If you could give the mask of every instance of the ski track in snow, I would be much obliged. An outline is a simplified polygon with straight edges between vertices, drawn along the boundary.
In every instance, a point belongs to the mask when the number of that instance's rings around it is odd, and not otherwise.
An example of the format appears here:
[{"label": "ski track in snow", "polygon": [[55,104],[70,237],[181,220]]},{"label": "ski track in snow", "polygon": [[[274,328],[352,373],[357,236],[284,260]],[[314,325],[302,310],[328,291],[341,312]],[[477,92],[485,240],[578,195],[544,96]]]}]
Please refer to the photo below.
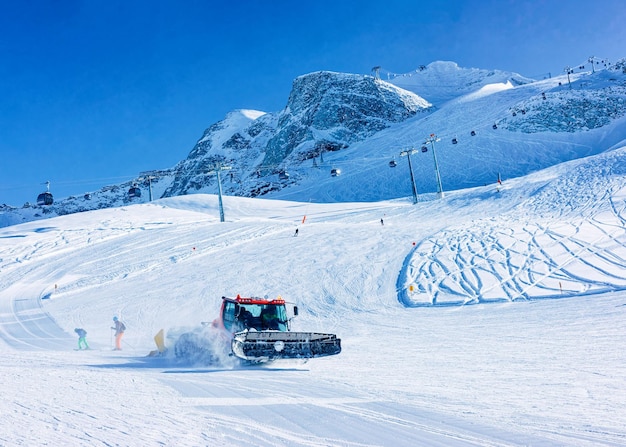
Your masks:
[{"label": "ski track in snow", "polygon": [[[523,224],[511,234],[508,228],[494,228],[488,235],[460,230],[453,235],[444,234],[444,244],[438,243],[438,239],[423,241],[415,250],[408,263],[407,277],[409,282],[417,285],[406,302],[406,306],[461,304],[465,303],[536,298],[557,298],[586,291],[623,290],[626,286],[626,237],[623,230],[614,228],[615,221],[603,222],[584,222],[571,222],[572,229],[563,228],[559,223],[558,232],[547,226],[537,226],[529,223]],[[506,246],[498,243],[485,248],[485,240],[507,240]]]},{"label": "ski track in snow", "polygon": [[[623,300],[626,281],[625,189],[615,180],[592,186],[609,194],[558,208],[537,193],[520,205],[515,187],[454,193],[443,201],[418,203],[395,202],[323,205],[232,201],[231,220],[223,224],[185,206],[146,206],[101,212],[106,218],[71,216],[50,220],[50,226],[26,224],[0,231],[0,350],[5,358],[0,373],[9,385],[3,394],[5,414],[0,444],[127,445],[142,445],[377,446],[415,446],[626,445],[626,434],[619,422],[625,409],[623,358]],[[297,300],[302,311],[293,328],[338,333],[345,350],[337,357],[246,368],[178,364],[173,358],[145,358],[158,328],[197,323],[215,316],[222,295],[270,291]],[[110,352],[110,317],[120,314],[129,327],[122,352]],[[92,351],[74,352],[73,327],[86,326]],[[607,298],[595,303],[592,296],[604,293]],[[490,306],[461,306],[470,303],[486,303]]]},{"label": "ski track in snow", "polygon": [[[599,293],[610,290],[624,290],[626,286],[626,244],[624,203],[621,187],[617,187],[612,196],[604,193],[601,200],[591,200],[587,203],[570,205],[580,214],[563,219],[563,215],[537,217],[534,213],[529,218],[515,210],[476,223],[470,228],[449,228],[422,241],[406,258],[398,282],[398,298],[406,307],[455,305],[481,302],[508,301],[523,299],[558,298],[586,293]],[[589,186],[602,191],[612,187],[605,182]]]}]

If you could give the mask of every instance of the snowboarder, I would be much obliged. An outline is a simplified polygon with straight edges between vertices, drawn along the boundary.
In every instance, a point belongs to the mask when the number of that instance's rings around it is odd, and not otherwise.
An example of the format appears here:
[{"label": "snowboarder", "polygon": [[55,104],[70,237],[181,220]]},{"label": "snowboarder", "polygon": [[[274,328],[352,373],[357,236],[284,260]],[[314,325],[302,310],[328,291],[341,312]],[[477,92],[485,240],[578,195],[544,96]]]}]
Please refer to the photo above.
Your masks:
[{"label": "snowboarder", "polygon": [[84,349],[90,349],[88,343],[87,345],[86,337],[87,333],[84,329],[80,328],[75,328],[74,332],[76,332],[79,338],[78,339],[78,350],[82,350],[84,345]]},{"label": "snowboarder", "polygon": [[126,328],[123,322],[120,321],[116,316],[113,317],[114,324],[115,326],[110,328],[115,331],[115,346],[114,350],[121,350],[121,340],[123,336],[124,332]]}]

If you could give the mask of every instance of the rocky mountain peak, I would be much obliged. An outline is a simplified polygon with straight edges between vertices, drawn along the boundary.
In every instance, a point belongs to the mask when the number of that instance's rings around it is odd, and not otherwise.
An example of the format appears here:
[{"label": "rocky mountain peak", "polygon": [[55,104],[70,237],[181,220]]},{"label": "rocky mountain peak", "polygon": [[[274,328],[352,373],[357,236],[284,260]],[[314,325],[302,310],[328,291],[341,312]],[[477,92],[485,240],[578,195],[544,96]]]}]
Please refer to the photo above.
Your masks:
[{"label": "rocky mountain peak", "polygon": [[280,113],[277,134],[268,142],[264,165],[278,165],[295,151],[300,154],[299,158],[307,159],[327,150],[332,151],[347,147],[353,142],[362,140],[394,123],[401,122],[421,111],[427,110],[432,105],[417,95],[370,76],[320,71],[295,78],[286,108]]}]

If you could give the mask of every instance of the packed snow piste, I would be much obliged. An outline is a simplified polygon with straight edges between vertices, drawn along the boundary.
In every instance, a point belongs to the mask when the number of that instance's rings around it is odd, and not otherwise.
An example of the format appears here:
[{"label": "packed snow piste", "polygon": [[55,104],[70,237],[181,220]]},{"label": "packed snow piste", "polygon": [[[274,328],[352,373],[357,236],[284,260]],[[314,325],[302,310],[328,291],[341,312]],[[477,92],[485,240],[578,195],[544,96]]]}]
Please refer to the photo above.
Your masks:
[{"label": "packed snow piste", "polygon": [[[247,298],[237,295],[237,298],[223,297],[220,314],[212,323],[203,323],[200,327],[175,335],[174,352],[177,358],[193,361],[201,361],[205,363],[221,363],[224,356],[235,357],[247,362],[259,363],[282,359],[308,359],[339,354],[341,350],[341,340],[334,334],[311,332],[291,332],[291,320],[298,315],[298,307],[279,297],[274,299],[253,297]],[[158,353],[163,353],[166,349],[162,330],[154,337],[158,347]]]}]

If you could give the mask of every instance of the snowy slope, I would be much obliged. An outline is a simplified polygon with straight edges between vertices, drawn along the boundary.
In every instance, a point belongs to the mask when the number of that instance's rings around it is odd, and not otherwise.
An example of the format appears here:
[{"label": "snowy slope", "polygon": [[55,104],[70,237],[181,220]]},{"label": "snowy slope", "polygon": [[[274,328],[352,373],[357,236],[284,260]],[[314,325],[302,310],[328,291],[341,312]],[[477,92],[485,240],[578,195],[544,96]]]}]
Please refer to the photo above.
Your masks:
[{"label": "snowy slope", "polygon": [[[425,194],[415,206],[408,197],[392,201],[324,204],[224,197],[226,222],[220,224],[215,195],[193,195],[30,222],[0,229],[0,373],[4,381],[0,445],[228,445],[301,446],[530,445],[616,446],[626,444],[626,377],[624,357],[626,304],[625,236],[626,147],[603,154],[564,164],[519,179],[448,193],[442,201]],[[246,368],[180,364],[170,358],[145,358],[157,329],[194,325],[215,317],[222,295],[279,295],[297,302],[301,310],[294,329],[333,332],[342,338],[343,352],[335,357]],[[122,352],[111,351],[111,316],[119,315],[128,327]],[[85,327],[93,351],[76,352],[73,328]]]},{"label": "snowy slope", "polygon": [[383,70],[381,77],[394,85],[422,96],[437,106],[441,106],[448,101],[487,88],[492,85],[505,84],[517,86],[534,82],[534,80],[515,73],[498,70],[491,70],[459,67],[456,63],[449,61],[435,61],[410,73],[396,74]]},{"label": "snowy slope", "polygon": [[[514,178],[563,162],[602,152],[626,140],[626,75],[617,67],[596,72],[583,71],[534,82],[519,75],[500,71],[462,68],[451,62],[436,62],[410,76],[395,77],[391,82],[436,104],[402,120],[384,118],[404,111],[405,105],[395,106],[389,101],[361,104],[360,84],[368,78],[342,74],[327,75],[323,84],[313,74],[304,77],[308,82],[295,82],[286,110],[270,126],[268,113],[254,122],[254,133],[242,128],[234,134],[238,154],[231,151],[222,160],[223,151],[216,145],[198,158],[200,144],[189,154],[188,163],[200,164],[217,160],[233,166],[234,176],[222,182],[225,194],[320,202],[375,201],[407,196],[411,190],[407,163],[400,153],[407,150],[416,149],[413,166],[417,191],[428,193],[437,191],[431,151],[420,152],[425,140],[431,135],[437,136],[436,150],[444,189],[452,190],[478,186],[495,181],[499,173],[504,178]],[[341,129],[345,125],[343,111],[349,116],[352,107],[362,114],[364,110],[377,110],[377,120],[387,123],[372,134],[366,119],[356,120],[362,125],[347,138],[333,137],[328,129]],[[217,193],[216,178],[203,176],[188,192]],[[275,136],[267,140],[267,134],[259,131],[276,125]],[[275,155],[262,157],[264,144]],[[288,171],[289,179],[281,179],[278,171]],[[392,159],[399,165],[392,170],[387,166]],[[331,176],[332,169],[340,169],[341,175]],[[225,138],[220,131],[214,134],[217,140]],[[298,144],[298,151],[290,152]]]},{"label": "snowy slope", "polygon": [[[569,90],[565,76],[512,87],[506,84],[495,84],[450,101],[427,117],[416,117],[378,133],[372,137],[345,150],[325,157],[325,167],[316,170],[306,166],[307,174],[296,187],[272,193],[270,197],[298,200],[329,201],[363,200],[371,201],[409,195],[411,190],[407,159],[399,154],[412,148],[418,152],[411,157],[418,193],[431,193],[437,190],[431,145],[426,152],[420,152],[425,140],[433,133],[439,140],[435,146],[444,191],[480,186],[496,182],[499,173],[505,179],[514,178],[567,161],[598,153],[623,145],[626,140],[626,77],[600,72],[591,77],[584,74],[572,75],[574,88]],[[584,120],[576,123],[577,131],[571,131],[573,116],[583,116]],[[341,177],[330,177],[331,166],[342,170]],[[397,161],[397,168],[387,167],[390,160]],[[582,92],[580,83],[584,83],[587,94]],[[611,116],[604,105],[610,103]]]}]

